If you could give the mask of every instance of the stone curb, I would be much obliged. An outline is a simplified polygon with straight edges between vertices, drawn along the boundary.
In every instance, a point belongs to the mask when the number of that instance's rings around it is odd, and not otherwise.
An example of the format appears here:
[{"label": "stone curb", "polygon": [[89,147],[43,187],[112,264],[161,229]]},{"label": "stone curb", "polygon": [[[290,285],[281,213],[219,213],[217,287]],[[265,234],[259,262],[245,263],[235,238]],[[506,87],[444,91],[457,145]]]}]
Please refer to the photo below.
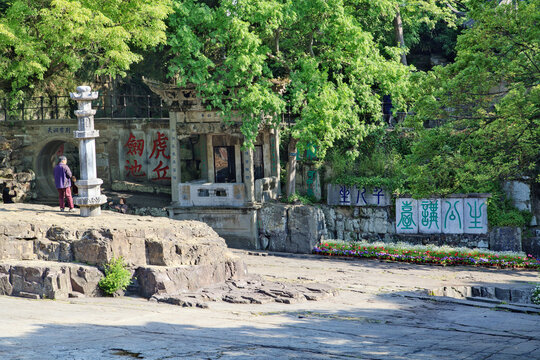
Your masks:
[{"label": "stone curb", "polygon": [[467,299],[459,299],[442,296],[430,296],[410,294],[406,294],[402,297],[423,300],[450,303],[467,306],[479,307],[497,310],[504,310],[521,313],[532,314],[540,314],[540,306],[530,304],[524,305],[514,303],[508,304],[504,304],[501,302],[496,300],[473,297],[467,297]]}]

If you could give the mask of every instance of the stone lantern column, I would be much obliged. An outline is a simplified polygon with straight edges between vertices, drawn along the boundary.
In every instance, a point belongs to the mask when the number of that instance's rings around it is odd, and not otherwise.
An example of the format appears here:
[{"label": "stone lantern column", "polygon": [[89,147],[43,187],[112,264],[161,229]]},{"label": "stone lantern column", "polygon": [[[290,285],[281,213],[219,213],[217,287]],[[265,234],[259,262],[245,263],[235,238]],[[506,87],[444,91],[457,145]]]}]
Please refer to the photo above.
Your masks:
[{"label": "stone lantern column", "polygon": [[78,130],[74,132],[74,137],[79,140],[80,178],[76,183],[79,189],[79,196],[74,198],[74,204],[80,206],[80,216],[85,217],[101,215],[101,209],[100,205],[106,203],[107,199],[106,196],[100,194],[100,186],[103,182],[101,179],[97,178],[96,163],[95,138],[99,137],[99,130],[94,130],[94,116],[96,111],[91,108],[91,102],[98,98],[98,92],[91,92],[90,86],[79,86],[76,93],[70,93],[71,98],[78,102],[78,110],[74,110],[78,120]]}]

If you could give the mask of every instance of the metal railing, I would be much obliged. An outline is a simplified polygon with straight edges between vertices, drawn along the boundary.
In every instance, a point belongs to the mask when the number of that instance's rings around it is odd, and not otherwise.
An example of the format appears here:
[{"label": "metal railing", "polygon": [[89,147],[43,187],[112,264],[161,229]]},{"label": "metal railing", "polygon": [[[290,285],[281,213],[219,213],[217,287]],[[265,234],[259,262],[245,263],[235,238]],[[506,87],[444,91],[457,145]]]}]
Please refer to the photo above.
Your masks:
[{"label": "metal railing", "polygon": [[[130,95],[100,94],[97,100],[93,101],[92,107],[96,110],[95,119],[128,119],[132,118],[165,119],[169,117],[169,108],[158,95]],[[28,121],[40,121],[58,119],[75,119],[74,111],[77,109],[77,104],[68,96],[40,96],[26,99],[12,107],[8,98],[0,99],[0,122],[7,121],[11,122]]]}]

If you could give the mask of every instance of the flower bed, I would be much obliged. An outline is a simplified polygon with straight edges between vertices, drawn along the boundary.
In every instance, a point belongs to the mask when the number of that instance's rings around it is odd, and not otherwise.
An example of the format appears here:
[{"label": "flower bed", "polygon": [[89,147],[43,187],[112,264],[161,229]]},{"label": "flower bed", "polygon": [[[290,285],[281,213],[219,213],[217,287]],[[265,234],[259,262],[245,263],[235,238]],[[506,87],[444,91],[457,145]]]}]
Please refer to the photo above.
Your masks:
[{"label": "flower bed", "polygon": [[327,241],[317,245],[313,250],[314,254],[333,256],[345,256],[414,263],[427,264],[454,265],[491,266],[505,268],[517,268],[540,269],[540,261],[531,255],[522,254],[511,252],[497,252],[485,250],[462,248],[453,248],[445,246],[440,247],[436,246],[417,246],[401,243],[377,243],[357,242]]}]

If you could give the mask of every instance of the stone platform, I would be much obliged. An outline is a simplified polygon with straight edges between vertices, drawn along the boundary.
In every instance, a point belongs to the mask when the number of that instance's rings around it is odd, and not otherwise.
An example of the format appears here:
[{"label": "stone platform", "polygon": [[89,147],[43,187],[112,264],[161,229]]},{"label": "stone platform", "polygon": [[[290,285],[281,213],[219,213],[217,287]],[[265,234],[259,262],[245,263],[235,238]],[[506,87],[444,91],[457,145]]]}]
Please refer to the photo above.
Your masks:
[{"label": "stone platform", "polygon": [[224,240],[206,224],[195,221],[177,221],[164,218],[141,217],[105,211],[101,217],[83,218],[74,213],[60,212],[48,206],[24,204],[6,204],[0,211],[3,221],[0,225],[0,293],[37,298],[62,298],[81,295],[92,296],[100,294],[97,284],[102,275],[100,268],[114,257],[122,256],[136,276],[139,294],[146,297],[156,294],[174,294],[245,277],[248,272],[243,262],[229,251]]},{"label": "stone platform", "polygon": [[185,306],[206,307],[205,302],[214,301],[261,304],[268,302],[293,303],[310,300],[318,300],[336,294],[332,287],[319,284],[302,285],[269,281],[248,275],[246,266],[242,260],[228,249],[224,239],[206,224],[198,221],[182,221],[159,217],[128,215],[104,210],[100,217],[80,217],[77,213],[61,212],[47,205],[20,204],[5,204],[0,210],[0,215],[3,221],[0,225],[0,295],[11,295],[37,299],[58,299],[72,297],[103,296],[97,284],[103,276],[103,265],[115,257],[122,256],[134,276],[134,284],[127,290],[149,299]]}]

